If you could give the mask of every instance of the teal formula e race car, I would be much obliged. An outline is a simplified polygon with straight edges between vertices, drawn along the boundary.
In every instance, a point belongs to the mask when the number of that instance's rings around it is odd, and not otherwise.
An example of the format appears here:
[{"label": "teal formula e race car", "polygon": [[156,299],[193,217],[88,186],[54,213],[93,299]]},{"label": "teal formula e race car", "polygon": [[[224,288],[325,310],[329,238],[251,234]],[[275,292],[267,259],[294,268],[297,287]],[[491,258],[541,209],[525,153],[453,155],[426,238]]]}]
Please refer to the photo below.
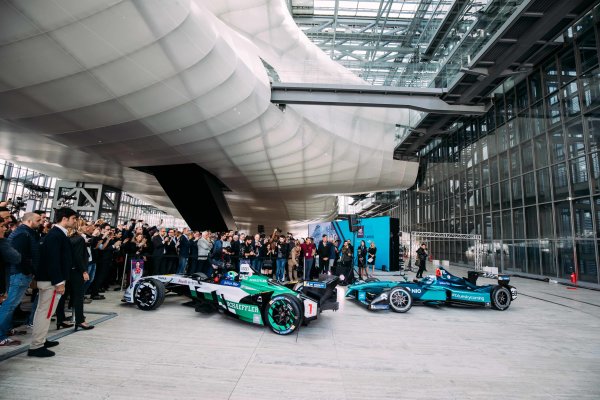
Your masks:
[{"label": "teal formula e race car", "polygon": [[240,275],[231,271],[223,274],[217,274],[209,279],[203,272],[190,275],[178,275],[174,274],[150,276],[144,277],[132,283],[126,290],[122,301],[135,304],[142,310],[154,310],[163,303],[167,291],[192,298],[197,312],[221,311],[237,319],[259,325],[267,325],[275,334],[284,335],[293,333],[301,325],[316,319],[323,310],[338,310],[336,286],[338,278],[333,276],[317,281],[304,282],[291,289],[264,276],[258,275]]},{"label": "teal formula e race car", "polygon": [[416,302],[432,305],[453,304],[465,306],[478,306],[489,307],[502,311],[506,310],[517,297],[517,289],[509,285],[510,279],[509,275],[498,275],[498,284],[477,286],[476,282],[478,275],[475,271],[471,271],[468,278],[463,278],[452,275],[442,267],[438,267],[435,276],[428,276],[420,280],[408,281],[405,277],[405,281],[378,281],[362,282],[349,286],[346,294],[347,298],[353,299],[366,306],[370,310],[385,310],[389,309],[401,313],[407,312],[412,306]]}]

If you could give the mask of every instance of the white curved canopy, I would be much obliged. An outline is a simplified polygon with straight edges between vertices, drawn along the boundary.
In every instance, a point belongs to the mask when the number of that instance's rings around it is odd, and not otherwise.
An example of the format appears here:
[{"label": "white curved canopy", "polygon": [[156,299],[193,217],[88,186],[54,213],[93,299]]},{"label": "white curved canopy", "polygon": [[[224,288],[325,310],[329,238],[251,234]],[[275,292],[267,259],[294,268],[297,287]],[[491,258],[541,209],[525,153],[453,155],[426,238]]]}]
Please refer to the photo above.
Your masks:
[{"label": "white curved canopy", "polygon": [[160,0],[128,1],[106,0],[34,1],[0,3],[0,156],[61,178],[106,183],[134,193],[175,214],[174,207],[153,177],[128,167],[196,163],[218,177],[232,190],[225,195],[239,227],[254,229],[257,223],[272,226],[287,223],[291,225],[333,218],[338,208],[335,195],[407,188],[415,182],[417,163],[392,160],[395,124],[405,123],[408,111],[352,107],[288,106],[284,112],[270,102],[270,83],[261,58],[274,67],[282,81],[362,84],[361,80],[331,60],[302,34],[290,17],[283,0]]}]

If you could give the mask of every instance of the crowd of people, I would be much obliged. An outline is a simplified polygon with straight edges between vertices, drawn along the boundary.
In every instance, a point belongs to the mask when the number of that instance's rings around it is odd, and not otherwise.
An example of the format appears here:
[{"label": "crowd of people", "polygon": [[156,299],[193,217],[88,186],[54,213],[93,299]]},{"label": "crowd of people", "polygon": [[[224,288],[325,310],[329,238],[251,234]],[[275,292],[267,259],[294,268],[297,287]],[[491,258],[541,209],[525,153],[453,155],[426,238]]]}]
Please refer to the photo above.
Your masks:
[{"label": "crowd of people", "polygon": [[[130,270],[127,266],[131,263],[144,266],[143,275],[150,275],[174,273],[185,274],[204,273],[209,277],[220,269],[240,270],[240,265],[248,265],[257,273],[270,276],[279,282],[309,280],[328,273],[343,274],[353,273],[354,249],[350,240],[332,242],[324,234],[317,244],[312,237],[295,239],[291,233],[283,234],[278,228],[270,235],[259,233],[252,235],[234,231],[220,232],[182,230],[160,226],[150,226],[142,220],[132,219],[125,223],[114,226],[102,220],[86,221],[70,208],[62,208],[55,211],[53,224],[44,211],[25,212],[18,221],[5,203],[0,202],[0,347],[20,345],[17,335],[27,333],[13,328],[14,315],[26,294],[31,294],[33,304],[25,325],[32,330],[32,342],[28,352],[28,356],[49,357],[55,354],[50,348],[60,343],[46,339],[53,317],[58,329],[88,330],[95,328],[85,321],[84,304],[105,299],[104,293],[109,290],[121,290],[128,282]],[[359,277],[363,279],[374,273],[376,246],[372,241],[368,247],[361,240],[357,253]],[[72,310],[72,317],[65,316],[65,308]]]}]

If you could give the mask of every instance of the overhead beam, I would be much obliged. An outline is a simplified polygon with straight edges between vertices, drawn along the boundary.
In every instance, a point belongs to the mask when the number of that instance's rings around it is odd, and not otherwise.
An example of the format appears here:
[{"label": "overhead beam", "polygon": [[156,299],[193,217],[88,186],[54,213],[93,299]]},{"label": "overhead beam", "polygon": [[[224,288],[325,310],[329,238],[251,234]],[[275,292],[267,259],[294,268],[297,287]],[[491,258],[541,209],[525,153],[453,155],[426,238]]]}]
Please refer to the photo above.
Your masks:
[{"label": "overhead beam", "polygon": [[316,105],[373,107],[396,108],[404,108],[431,113],[450,115],[483,115],[486,111],[484,106],[450,105],[439,98],[447,90],[434,88],[404,88],[380,86],[344,85],[292,83],[275,83],[271,84],[271,102],[277,104],[293,104]]}]

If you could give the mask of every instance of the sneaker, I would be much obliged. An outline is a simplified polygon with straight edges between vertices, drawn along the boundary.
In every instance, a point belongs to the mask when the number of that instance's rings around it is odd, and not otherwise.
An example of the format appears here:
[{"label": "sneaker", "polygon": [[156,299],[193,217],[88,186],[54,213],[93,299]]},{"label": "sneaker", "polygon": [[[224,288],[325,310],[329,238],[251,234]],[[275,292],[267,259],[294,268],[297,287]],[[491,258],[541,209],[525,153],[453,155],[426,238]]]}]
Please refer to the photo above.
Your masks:
[{"label": "sneaker", "polygon": [[24,335],[28,332],[25,331],[18,331],[15,329],[10,329],[7,334],[7,336]]},{"label": "sneaker", "polygon": [[32,324],[27,324],[26,327],[28,329],[33,329],[33,324],[31,323]]},{"label": "sneaker", "polygon": [[28,356],[39,357],[51,357],[55,355],[54,351],[49,350],[45,347],[40,347],[40,348],[28,350]]},{"label": "sneaker", "polygon": [[14,339],[7,338],[0,341],[0,347],[15,346],[21,345],[21,341]]}]

